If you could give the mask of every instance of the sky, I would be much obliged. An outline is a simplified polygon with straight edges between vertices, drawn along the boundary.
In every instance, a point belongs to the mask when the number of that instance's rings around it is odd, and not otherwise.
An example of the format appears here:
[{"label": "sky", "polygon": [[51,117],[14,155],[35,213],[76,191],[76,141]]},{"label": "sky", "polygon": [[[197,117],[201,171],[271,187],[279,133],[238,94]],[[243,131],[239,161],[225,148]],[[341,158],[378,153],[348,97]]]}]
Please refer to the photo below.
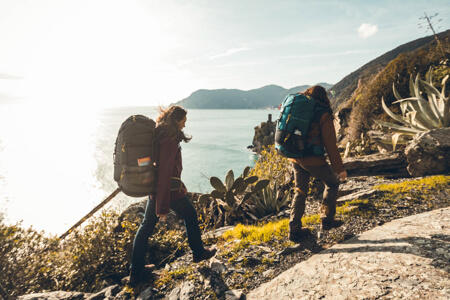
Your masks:
[{"label": "sky", "polygon": [[335,83],[367,62],[404,43],[431,34],[426,29],[417,27],[424,13],[440,15],[433,19],[439,32],[450,28],[450,4],[448,0],[356,1],[331,0],[327,1],[259,0],[163,0],[159,1],[141,0],[0,0],[0,104],[19,101],[41,105],[75,105],[81,107],[102,107],[166,105],[185,98],[198,89],[237,88],[247,90],[273,84],[287,88],[321,82]]}]

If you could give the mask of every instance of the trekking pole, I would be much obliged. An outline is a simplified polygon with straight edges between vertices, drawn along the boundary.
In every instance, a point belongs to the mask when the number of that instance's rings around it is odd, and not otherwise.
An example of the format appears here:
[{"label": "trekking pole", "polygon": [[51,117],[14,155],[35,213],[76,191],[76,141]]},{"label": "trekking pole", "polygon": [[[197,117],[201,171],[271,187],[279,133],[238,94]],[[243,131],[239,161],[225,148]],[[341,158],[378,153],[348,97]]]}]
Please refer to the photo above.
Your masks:
[{"label": "trekking pole", "polygon": [[93,209],[68,230],[59,237],[60,240],[64,239],[67,235],[71,233],[73,229],[74,229],[80,225],[89,218],[96,212],[111,200],[122,190],[119,188],[118,188],[113,192],[104,200]]}]

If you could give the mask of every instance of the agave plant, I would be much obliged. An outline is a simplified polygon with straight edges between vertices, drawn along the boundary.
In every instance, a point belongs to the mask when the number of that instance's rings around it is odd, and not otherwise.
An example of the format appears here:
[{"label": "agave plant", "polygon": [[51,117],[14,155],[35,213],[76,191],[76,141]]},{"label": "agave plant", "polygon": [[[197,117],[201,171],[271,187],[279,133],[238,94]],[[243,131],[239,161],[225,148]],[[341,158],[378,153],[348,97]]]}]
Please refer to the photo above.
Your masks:
[{"label": "agave plant", "polygon": [[[409,85],[411,97],[407,98],[402,98],[393,84],[393,91],[394,95],[397,100],[392,104],[399,103],[400,105],[401,115],[397,115],[390,110],[385,103],[384,99],[381,100],[382,106],[384,110],[389,116],[400,124],[380,121],[376,121],[379,125],[389,128],[394,132],[392,136],[392,143],[394,147],[400,143],[406,143],[407,140],[419,133],[437,128],[450,127],[450,114],[449,97],[446,93],[445,88],[449,75],[445,76],[442,81],[442,88],[440,92],[433,84],[432,79],[432,68],[425,74],[425,80],[421,80],[418,73],[414,82],[411,75]],[[424,94],[419,88],[424,88]],[[425,93],[427,99],[423,98]]]},{"label": "agave plant", "polygon": [[200,203],[205,203],[212,198],[215,202],[218,212],[219,220],[214,223],[232,224],[237,219],[242,219],[242,217],[255,217],[250,213],[248,211],[247,206],[244,205],[250,198],[254,194],[262,190],[269,184],[269,180],[258,180],[258,176],[248,176],[251,167],[246,167],[242,175],[235,179],[234,174],[232,170],[228,171],[224,184],[218,177],[211,177],[210,182],[214,190],[209,194],[202,195],[199,199]]},{"label": "agave plant", "polygon": [[251,202],[250,209],[252,214],[259,217],[262,217],[279,212],[289,204],[291,200],[291,195],[289,190],[285,191],[280,190],[276,182],[273,187],[269,185],[252,197]]}]

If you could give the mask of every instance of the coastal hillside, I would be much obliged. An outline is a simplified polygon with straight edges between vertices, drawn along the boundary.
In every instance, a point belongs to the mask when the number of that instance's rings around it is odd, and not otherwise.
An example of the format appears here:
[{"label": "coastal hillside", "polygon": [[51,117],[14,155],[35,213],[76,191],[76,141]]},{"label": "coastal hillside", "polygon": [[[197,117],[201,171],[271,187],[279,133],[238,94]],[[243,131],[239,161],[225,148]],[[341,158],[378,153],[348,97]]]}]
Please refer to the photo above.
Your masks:
[{"label": "coastal hillside", "polygon": [[[288,89],[275,85],[268,85],[263,87],[246,91],[237,89],[226,89],[204,90],[206,89],[197,90],[188,97],[176,103],[177,104],[189,109],[254,109],[272,107],[277,107],[282,101],[286,94],[300,92],[305,90],[311,85],[301,85]],[[326,83],[317,83],[328,89],[333,85]]]},{"label": "coastal hillside", "polygon": [[[398,113],[398,105],[391,105],[395,100],[392,88],[394,84],[400,95],[404,98],[410,97],[409,79],[411,75],[414,79],[418,73],[423,79],[426,72],[432,67],[433,81],[436,87],[440,89],[442,79],[450,73],[449,61],[450,57],[450,29],[439,34],[440,47],[432,36],[413,41],[396,48],[374,60],[347,76],[330,89],[334,95],[332,100],[333,106],[339,117],[342,127],[341,135],[351,140],[359,138],[360,134],[374,128],[374,119],[386,119],[386,115],[383,111],[381,105],[381,98],[385,99],[387,105],[394,111]],[[447,90],[449,86],[447,81]]]},{"label": "coastal hillside", "polygon": [[[333,109],[335,109],[349,98],[358,86],[360,80],[364,82],[373,77],[373,75],[378,73],[382,70],[393,60],[401,54],[405,54],[413,52],[425,46],[426,47],[435,43],[434,37],[432,35],[412,41],[399,46],[367,63],[355,71],[346,76],[332,87],[331,89],[333,96],[332,103]],[[446,30],[438,34],[439,39],[444,41],[450,37],[450,30]]]}]

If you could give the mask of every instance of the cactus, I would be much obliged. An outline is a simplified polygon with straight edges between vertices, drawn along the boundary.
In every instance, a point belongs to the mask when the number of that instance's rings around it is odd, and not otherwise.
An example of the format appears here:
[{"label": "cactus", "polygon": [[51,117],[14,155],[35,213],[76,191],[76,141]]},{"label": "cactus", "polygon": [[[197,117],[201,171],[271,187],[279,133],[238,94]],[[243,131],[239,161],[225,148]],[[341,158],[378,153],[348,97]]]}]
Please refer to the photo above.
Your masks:
[{"label": "cactus", "polygon": [[276,182],[273,187],[269,185],[256,194],[251,200],[250,209],[252,214],[259,217],[263,217],[272,214],[280,212],[283,208],[287,206],[291,200],[291,195],[289,190],[282,192],[279,188]]},{"label": "cactus", "polygon": [[269,184],[269,180],[258,180],[258,176],[249,176],[250,167],[246,167],[242,175],[235,179],[233,171],[229,170],[225,178],[225,184],[218,177],[211,177],[210,182],[214,190],[209,194],[205,194],[200,197],[199,201],[205,204],[209,200],[213,199],[219,211],[218,213],[220,221],[220,223],[231,224],[237,219],[244,217],[254,218],[253,214],[249,214],[248,208],[244,204],[249,200],[251,196],[265,188]]},{"label": "cactus", "polygon": [[[432,68],[425,74],[425,80],[421,80],[418,73],[414,82],[411,75],[409,85],[411,97],[407,98],[402,98],[393,84],[393,91],[394,95],[397,100],[393,104],[399,103],[402,115],[394,114],[387,106],[383,98],[381,100],[382,108],[389,116],[400,124],[388,122],[384,122],[379,120],[375,121],[381,126],[389,128],[394,132],[392,136],[392,143],[394,148],[399,143],[405,143],[414,136],[419,133],[436,128],[450,127],[450,114],[449,97],[446,93],[445,88],[449,75],[445,76],[442,81],[442,87],[441,91],[435,88],[432,81]],[[427,97],[425,101],[424,94],[420,89],[422,87]]]}]

